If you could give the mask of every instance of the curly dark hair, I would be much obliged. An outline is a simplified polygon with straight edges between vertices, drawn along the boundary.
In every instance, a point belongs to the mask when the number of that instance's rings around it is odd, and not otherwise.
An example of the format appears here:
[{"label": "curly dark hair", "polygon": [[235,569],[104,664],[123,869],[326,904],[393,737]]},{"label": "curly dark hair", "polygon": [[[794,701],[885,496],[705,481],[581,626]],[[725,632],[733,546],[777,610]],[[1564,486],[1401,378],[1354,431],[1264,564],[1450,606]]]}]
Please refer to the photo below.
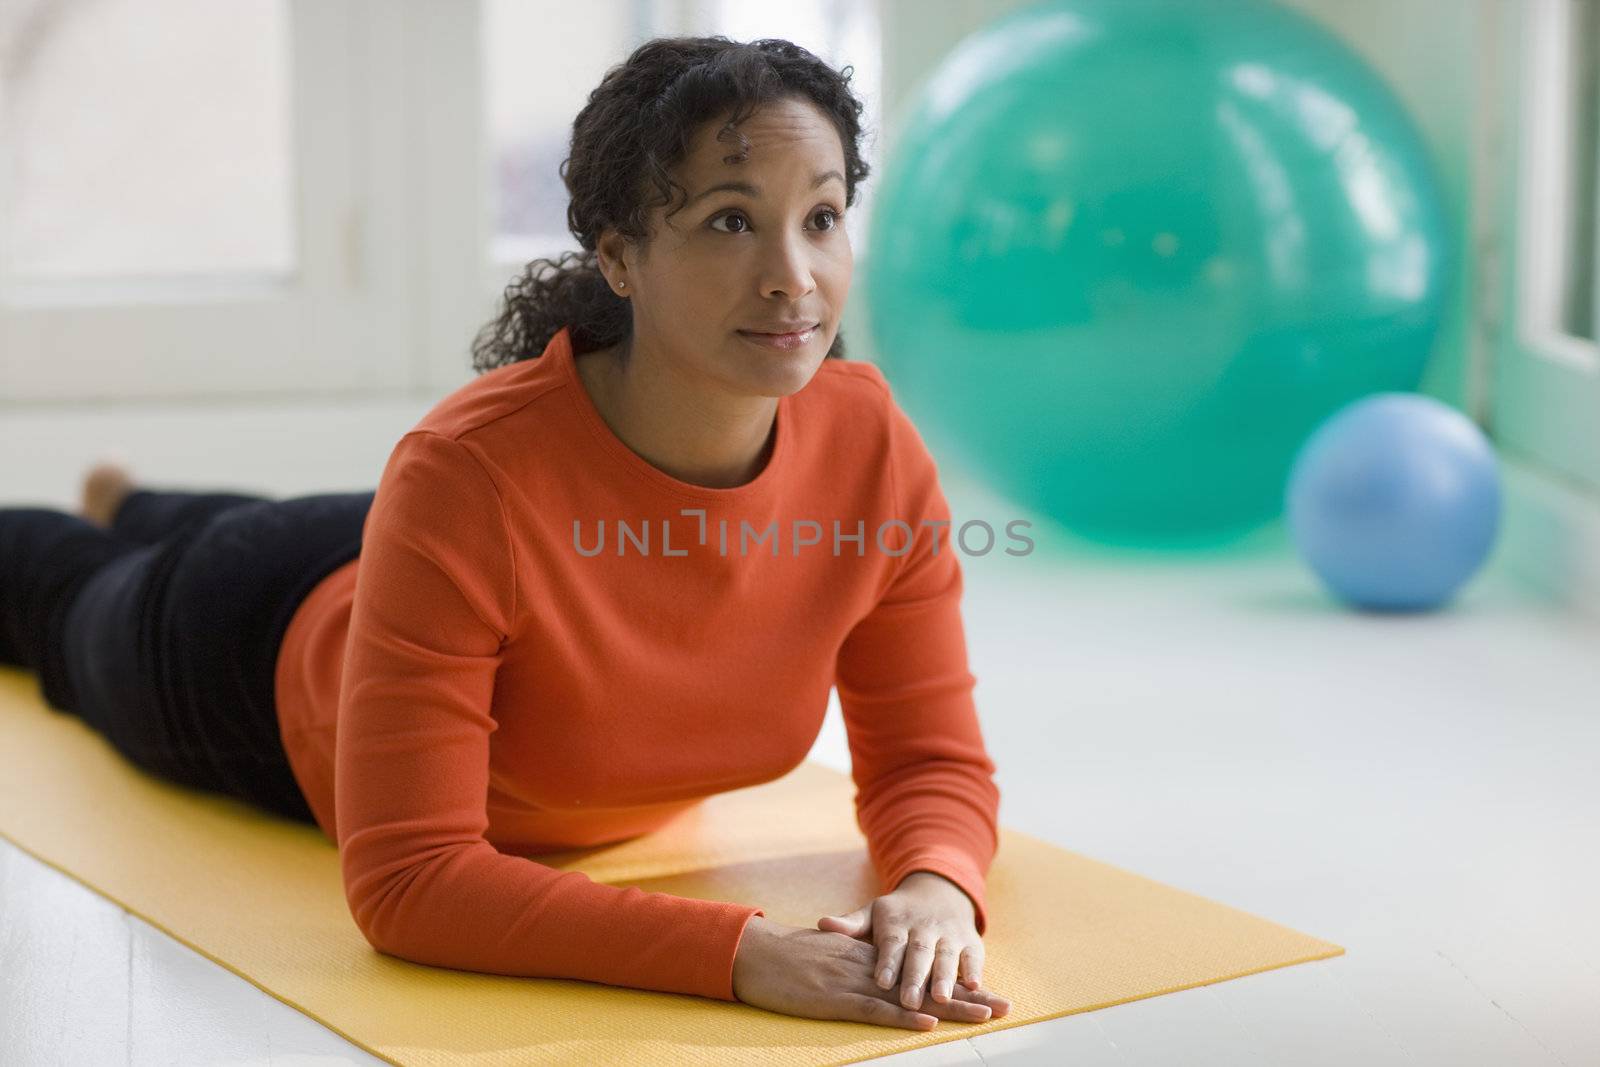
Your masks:
[{"label": "curly dark hair", "polygon": [[[568,227],[584,250],[532,261],[505,291],[503,312],[479,331],[472,346],[473,366],[478,373],[539,356],[560,328],[568,325],[575,353],[611,346],[632,335],[632,303],[613,292],[599,268],[595,251],[602,228],[610,226],[633,241],[648,240],[648,214],[655,205],[668,206],[683,189],[668,174],[685,156],[699,126],[732,110],[717,136],[736,135],[743,155],[750,143],[735,127],[766,103],[791,98],[812,102],[833,121],[843,144],[847,207],[855,205],[857,184],[870,174],[860,152],[862,102],[850,91],[851,65],[837,71],[805,48],[779,38],[737,43],[723,36],[654,38],[638,46],[624,62],[609,69],[574,120],[569,156],[559,170],[569,192]],[[845,358],[842,330],[837,332],[826,358]],[[658,199],[645,200],[646,185],[653,185]]]}]

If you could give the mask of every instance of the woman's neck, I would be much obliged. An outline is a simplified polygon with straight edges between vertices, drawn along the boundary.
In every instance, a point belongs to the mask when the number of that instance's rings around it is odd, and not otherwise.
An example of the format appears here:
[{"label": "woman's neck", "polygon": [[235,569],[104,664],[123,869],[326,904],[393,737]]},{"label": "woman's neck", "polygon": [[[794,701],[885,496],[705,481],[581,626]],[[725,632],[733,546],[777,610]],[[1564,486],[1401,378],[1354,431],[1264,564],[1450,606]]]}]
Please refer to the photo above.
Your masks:
[{"label": "woman's neck", "polygon": [[763,470],[775,445],[777,398],[736,396],[705,387],[670,372],[663,361],[633,351],[624,363],[616,345],[574,356],[578,374],[597,411],[615,435],[636,454],[668,475],[686,483],[715,488],[733,488],[750,482]]}]

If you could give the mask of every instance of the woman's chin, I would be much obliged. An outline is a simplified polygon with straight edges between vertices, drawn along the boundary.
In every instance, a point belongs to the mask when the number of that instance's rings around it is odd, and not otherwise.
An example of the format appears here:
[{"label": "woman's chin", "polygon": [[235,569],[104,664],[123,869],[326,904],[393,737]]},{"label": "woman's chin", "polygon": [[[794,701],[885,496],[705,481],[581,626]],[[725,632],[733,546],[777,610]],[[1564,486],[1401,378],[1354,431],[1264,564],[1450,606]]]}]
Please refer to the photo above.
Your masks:
[{"label": "woman's chin", "polygon": [[755,356],[747,353],[737,361],[737,378],[746,383],[747,391],[758,395],[775,396],[788,395],[804,387],[816,373],[826,353],[826,349],[820,349],[816,352],[757,350]]}]

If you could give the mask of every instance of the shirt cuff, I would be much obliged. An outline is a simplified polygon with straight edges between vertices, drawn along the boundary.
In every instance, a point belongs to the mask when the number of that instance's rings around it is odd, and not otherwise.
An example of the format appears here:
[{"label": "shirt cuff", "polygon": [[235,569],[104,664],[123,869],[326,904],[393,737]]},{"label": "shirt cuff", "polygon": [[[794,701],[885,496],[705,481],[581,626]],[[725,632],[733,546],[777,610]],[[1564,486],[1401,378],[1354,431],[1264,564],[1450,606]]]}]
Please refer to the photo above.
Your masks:
[{"label": "shirt cuff", "polygon": [[748,906],[729,906],[719,921],[715,936],[717,944],[726,946],[723,952],[715,957],[714,971],[706,976],[706,996],[729,1001],[738,1001],[733,990],[733,972],[738,950],[750,917],[765,915],[763,908]]}]

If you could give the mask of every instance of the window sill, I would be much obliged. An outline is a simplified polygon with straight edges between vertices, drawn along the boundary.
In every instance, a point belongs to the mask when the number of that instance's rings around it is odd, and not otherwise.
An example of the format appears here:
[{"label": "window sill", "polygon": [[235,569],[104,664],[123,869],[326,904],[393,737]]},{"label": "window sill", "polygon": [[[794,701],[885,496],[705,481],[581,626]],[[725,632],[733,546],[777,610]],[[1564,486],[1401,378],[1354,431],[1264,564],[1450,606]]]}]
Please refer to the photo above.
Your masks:
[{"label": "window sill", "polygon": [[1539,589],[1557,603],[1600,620],[1600,498],[1576,484],[1522,458],[1502,452],[1504,502],[1501,551],[1506,552],[1509,571]]}]

